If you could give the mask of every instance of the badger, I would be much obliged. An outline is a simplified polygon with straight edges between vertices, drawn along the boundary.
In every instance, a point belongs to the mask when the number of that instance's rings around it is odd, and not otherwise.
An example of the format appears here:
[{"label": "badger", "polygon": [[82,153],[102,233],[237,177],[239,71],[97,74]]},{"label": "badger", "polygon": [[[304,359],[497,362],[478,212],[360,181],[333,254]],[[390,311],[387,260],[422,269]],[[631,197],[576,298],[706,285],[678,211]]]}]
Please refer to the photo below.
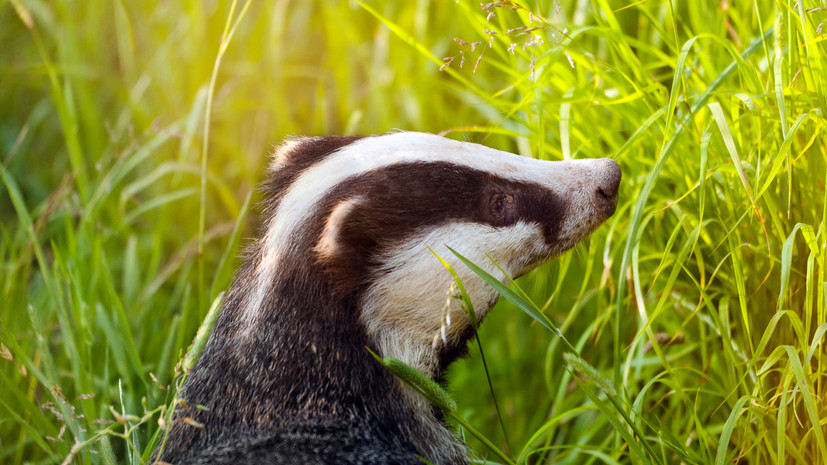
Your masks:
[{"label": "badger", "polygon": [[615,212],[621,171],[612,159],[543,161],[425,133],[399,132],[365,137],[317,137],[289,139],[275,152],[264,188],[264,224],[225,297],[218,320],[202,356],[183,385],[167,438],[155,451],[153,461],[175,464],[406,464],[467,464],[466,448],[447,423],[440,410],[378,362],[370,352],[398,359],[441,383],[446,366],[465,354],[474,330],[459,300],[447,298],[455,281],[437,255],[452,265],[471,300],[479,322],[497,301],[498,293],[459,261],[448,246],[506,283],[568,250]]}]

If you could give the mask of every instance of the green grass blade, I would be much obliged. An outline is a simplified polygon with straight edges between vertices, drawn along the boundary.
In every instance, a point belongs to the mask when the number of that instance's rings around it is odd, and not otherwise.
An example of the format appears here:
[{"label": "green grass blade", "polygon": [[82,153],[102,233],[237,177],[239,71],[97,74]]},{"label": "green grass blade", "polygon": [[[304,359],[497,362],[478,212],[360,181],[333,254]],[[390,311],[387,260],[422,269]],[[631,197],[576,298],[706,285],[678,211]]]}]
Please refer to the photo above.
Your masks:
[{"label": "green grass blade", "polygon": [[616,416],[614,411],[600,399],[598,395],[593,391],[589,385],[575,376],[574,379],[582,390],[587,394],[589,398],[597,407],[599,411],[603,414],[602,417],[608,421],[614,429],[623,439],[629,447],[634,453],[635,458],[644,464],[651,464],[649,459],[639,444],[631,434],[626,427]]},{"label": "green grass blade", "polygon": [[470,269],[505,298],[530,316],[547,329],[562,339],[569,349],[574,351],[574,349],[559,330],[532,302],[528,301],[509,289],[497,279],[484,270],[467,259],[453,249],[449,247],[447,248],[453,253]]},{"label": "green grass blade", "polygon": [[755,201],[752,188],[744,170],[743,164],[736,148],[733,137],[720,105],[718,102],[711,102],[708,106],[720,130],[731,159],[738,173],[740,179],[749,198],[752,204]]},{"label": "green grass blade", "polygon": [[786,352],[788,357],[789,366],[795,378],[797,386],[802,398],[807,415],[812,425],[812,432],[822,460],[827,457],[827,445],[815,401],[811,392],[812,387],[805,373],[797,352],[792,346],[783,346]]},{"label": "green grass blade", "polygon": [[715,465],[725,465],[727,463],[727,451],[733,431],[737,425],[737,420],[744,411],[744,405],[750,400],[750,396],[743,396],[735,404],[725,424],[718,442],[718,447],[715,461]]}]

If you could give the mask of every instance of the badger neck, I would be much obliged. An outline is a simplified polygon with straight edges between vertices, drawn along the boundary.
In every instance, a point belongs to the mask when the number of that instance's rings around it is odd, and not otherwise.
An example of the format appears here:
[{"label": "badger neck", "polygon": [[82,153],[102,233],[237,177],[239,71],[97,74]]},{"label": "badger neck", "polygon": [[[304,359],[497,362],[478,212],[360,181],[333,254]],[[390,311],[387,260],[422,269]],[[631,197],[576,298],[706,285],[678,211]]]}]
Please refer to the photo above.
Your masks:
[{"label": "badger neck", "polygon": [[[376,361],[367,349],[379,350],[368,336],[360,320],[359,294],[337,295],[324,279],[312,279],[312,270],[287,270],[266,290],[258,308],[249,309],[249,303],[261,290],[252,285],[256,280],[244,280],[245,272],[252,274],[251,263],[242,268],[236,282],[228,293],[220,316],[204,354],[188,380],[182,397],[189,403],[201,404],[216,414],[205,417],[222,419],[219,427],[277,430],[285,425],[326,422],[340,422],[371,430],[382,441],[412,450],[435,463],[465,463],[465,448],[447,428],[435,408],[411,388],[397,379]],[[431,374],[439,378],[442,371],[438,369]]]}]

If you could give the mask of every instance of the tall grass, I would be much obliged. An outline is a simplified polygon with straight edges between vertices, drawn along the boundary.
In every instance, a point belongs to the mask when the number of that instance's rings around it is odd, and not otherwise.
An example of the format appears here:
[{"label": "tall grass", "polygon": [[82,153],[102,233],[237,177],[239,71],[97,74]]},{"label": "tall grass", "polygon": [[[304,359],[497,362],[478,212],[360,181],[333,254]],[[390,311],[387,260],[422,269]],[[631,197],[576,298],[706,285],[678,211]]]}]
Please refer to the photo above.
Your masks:
[{"label": "tall grass", "polygon": [[[144,463],[159,438],[161,420],[172,402],[181,359],[212,302],[229,283],[243,243],[255,234],[257,192],[270,148],[288,134],[360,134],[406,129],[439,132],[536,157],[555,159],[613,156],[625,172],[617,214],[576,250],[521,280],[481,327],[480,339],[508,443],[488,389],[479,387],[486,374],[478,355],[456,365],[451,376],[458,417],[485,440],[464,434],[479,457],[519,463],[692,463],[809,464],[826,462],[825,294],[827,141],[823,133],[827,88],[826,7],[816,2],[499,2],[480,6],[477,2],[250,2],[109,2],[13,0],[0,8],[0,257],[0,463]],[[517,310],[537,307],[560,336]]]}]

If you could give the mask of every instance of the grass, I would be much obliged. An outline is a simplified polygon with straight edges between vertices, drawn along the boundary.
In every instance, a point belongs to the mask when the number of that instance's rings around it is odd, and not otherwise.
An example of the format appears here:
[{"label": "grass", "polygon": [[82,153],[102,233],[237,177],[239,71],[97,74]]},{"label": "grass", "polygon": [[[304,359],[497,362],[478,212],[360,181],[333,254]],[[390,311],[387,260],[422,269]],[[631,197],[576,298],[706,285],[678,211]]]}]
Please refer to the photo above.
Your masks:
[{"label": "grass", "polygon": [[[555,159],[613,156],[625,173],[617,214],[576,250],[513,285],[478,333],[488,372],[477,353],[453,367],[451,389],[470,446],[480,456],[503,463],[768,464],[823,463],[827,458],[825,427],[827,302],[825,298],[827,140],[823,134],[827,101],[826,10],[817,1],[787,2],[500,2],[481,6],[476,2],[185,2],[149,3],[113,1],[79,5],[66,1],[12,0],[0,8],[0,257],[0,463],[145,463],[158,439],[181,372],[179,364],[209,308],[231,279],[242,244],[256,233],[258,192],[271,147],[288,134],[368,134],[397,128],[438,132],[535,157]],[[489,389],[479,387],[488,374],[498,399],[506,440]]]}]

